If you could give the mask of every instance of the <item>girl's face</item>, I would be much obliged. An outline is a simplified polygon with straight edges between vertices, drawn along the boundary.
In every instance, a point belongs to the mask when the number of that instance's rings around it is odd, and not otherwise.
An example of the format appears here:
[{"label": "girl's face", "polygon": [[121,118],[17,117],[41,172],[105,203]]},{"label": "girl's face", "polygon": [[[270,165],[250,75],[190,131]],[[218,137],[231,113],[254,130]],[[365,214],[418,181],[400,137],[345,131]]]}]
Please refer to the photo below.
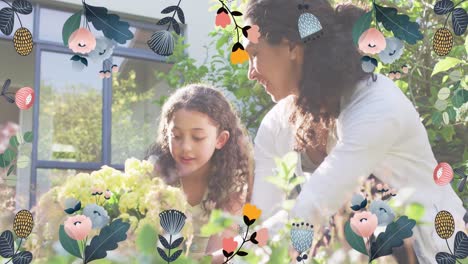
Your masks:
[{"label": "girl's face", "polygon": [[302,69],[303,51],[301,46],[297,45],[291,45],[290,42],[284,39],[279,45],[270,45],[265,39],[261,37],[258,43],[255,44],[247,40],[245,44],[246,50],[249,55],[249,65],[248,78],[256,81],[263,85],[266,91],[271,97],[274,102],[276,102],[291,94],[295,93],[298,89],[300,78],[301,80]]},{"label": "girl's face", "polygon": [[170,152],[176,163],[176,168],[178,172],[179,176],[183,177],[198,172],[208,173],[210,166],[210,160],[213,154],[216,149],[221,149],[229,139],[229,131],[223,131],[219,134],[217,127],[211,119],[205,114],[195,111],[180,109],[175,112],[171,121],[168,126],[169,138],[169,144]]}]

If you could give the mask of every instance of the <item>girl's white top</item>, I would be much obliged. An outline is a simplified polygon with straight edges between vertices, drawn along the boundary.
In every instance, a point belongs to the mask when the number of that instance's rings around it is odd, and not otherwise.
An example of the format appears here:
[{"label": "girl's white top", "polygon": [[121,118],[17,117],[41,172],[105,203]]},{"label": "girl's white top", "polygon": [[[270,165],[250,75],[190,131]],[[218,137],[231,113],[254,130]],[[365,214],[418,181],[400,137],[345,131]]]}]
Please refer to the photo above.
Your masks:
[{"label": "girl's white top", "polygon": [[[288,217],[299,217],[316,226],[324,224],[342,205],[350,205],[351,196],[358,191],[362,182],[372,173],[397,191],[397,196],[392,198],[401,204],[420,203],[425,207],[425,213],[421,221],[428,222],[428,225],[417,225],[413,230],[416,241],[414,247],[420,263],[435,263],[435,254],[440,251],[449,252],[444,241],[436,235],[434,224],[435,215],[441,210],[447,210],[455,217],[456,231],[465,230],[463,218],[466,211],[460,199],[449,185],[439,186],[433,181],[433,172],[437,164],[429,142],[427,133],[416,110],[410,101],[390,79],[380,74],[375,82],[370,79],[361,82],[341,100],[341,111],[336,123],[336,141],[323,162],[311,173],[303,173],[299,152],[296,174],[307,178]],[[266,177],[274,175],[275,157],[281,157],[293,150],[294,140],[293,130],[288,121],[291,108],[290,103],[294,97],[290,96],[277,103],[263,119],[255,140],[255,177],[252,202],[263,211],[263,217],[286,215],[279,206],[286,198],[279,188],[265,180]],[[450,243],[453,248],[454,234]]]}]

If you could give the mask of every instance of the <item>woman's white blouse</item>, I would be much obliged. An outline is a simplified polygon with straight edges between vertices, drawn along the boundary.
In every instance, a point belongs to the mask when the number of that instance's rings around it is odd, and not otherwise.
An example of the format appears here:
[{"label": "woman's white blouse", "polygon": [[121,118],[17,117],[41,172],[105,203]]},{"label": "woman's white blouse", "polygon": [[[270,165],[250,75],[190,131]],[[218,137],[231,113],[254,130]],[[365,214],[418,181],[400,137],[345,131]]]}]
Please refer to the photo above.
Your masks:
[{"label": "woman's white blouse", "polygon": [[[435,262],[436,246],[442,251],[447,250],[444,241],[436,236],[433,223],[437,211],[446,210],[452,213],[456,220],[459,228],[464,229],[463,217],[466,211],[460,199],[449,185],[443,186],[436,185],[433,179],[433,171],[437,164],[432,151],[425,128],[421,122],[419,115],[409,100],[391,80],[382,75],[378,75],[377,81],[367,80],[360,83],[349,96],[343,97],[341,102],[342,110],[336,123],[337,142],[329,154],[313,173],[302,173],[300,161],[296,170],[297,175],[305,176],[306,180],[289,217],[299,217],[315,225],[320,225],[327,222],[329,217],[345,204],[349,204],[352,194],[358,192],[361,184],[371,173],[397,190],[396,200],[404,204],[415,202],[422,204],[426,209],[425,214],[422,220],[432,223],[415,231],[415,236],[427,236],[420,239],[436,240],[436,243],[420,244],[417,254],[419,259],[429,263]],[[261,209],[267,217],[276,213],[285,196],[277,187],[265,180],[266,176],[272,176],[275,166],[274,157],[280,157],[293,150],[294,135],[288,121],[291,96],[280,101],[264,118],[255,139],[255,176],[252,203]]]}]

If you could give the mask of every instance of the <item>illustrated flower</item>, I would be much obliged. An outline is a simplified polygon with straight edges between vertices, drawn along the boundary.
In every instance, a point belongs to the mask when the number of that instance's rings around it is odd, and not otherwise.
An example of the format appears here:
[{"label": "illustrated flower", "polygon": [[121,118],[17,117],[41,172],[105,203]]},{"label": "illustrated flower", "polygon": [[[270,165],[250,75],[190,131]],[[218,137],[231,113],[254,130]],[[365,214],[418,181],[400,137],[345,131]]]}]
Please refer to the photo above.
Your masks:
[{"label": "illustrated flower", "polygon": [[161,30],[163,31],[158,31],[153,34],[150,39],[147,43],[150,49],[154,51],[157,54],[163,56],[169,56],[173,54],[175,44],[175,40],[174,37],[170,31],[166,30]]},{"label": "illustrated flower", "polygon": [[[376,190],[380,192],[381,191],[383,190],[383,185],[379,183],[379,184],[376,185]],[[391,73],[393,73],[392,71]]]},{"label": "illustrated flower", "polygon": [[255,238],[256,242],[258,242],[258,246],[262,247],[266,245],[268,240],[269,235],[268,230],[267,228],[262,228],[255,233],[257,234]]},{"label": "illustrated flower", "polygon": [[444,27],[445,28],[439,28],[436,32],[433,37],[433,49],[436,54],[440,56],[445,56],[451,52],[453,45],[453,36],[451,32],[451,31]]},{"label": "illustrated flower", "polygon": [[247,31],[247,39],[251,42],[257,44],[261,35],[259,31],[259,26],[257,25],[252,25]]},{"label": "illustrated flower", "polygon": [[404,47],[404,43],[399,39],[395,37],[388,37],[390,38],[386,38],[386,46],[384,50],[379,53],[379,57],[383,63],[392,63],[398,59],[400,58],[403,53]]},{"label": "illustrated flower", "polygon": [[172,209],[170,210],[166,210],[160,213],[159,215],[160,219],[160,223],[164,230],[171,235],[175,235],[179,233],[182,229],[185,223],[186,218],[185,214],[177,210]]},{"label": "illustrated flower", "polygon": [[303,223],[294,223],[292,224],[291,235],[291,239],[294,249],[301,254],[307,251],[311,248],[313,240],[314,235],[314,231],[313,226],[308,223],[301,222]]},{"label": "illustrated flower", "polygon": [[33,216],[32,215],[30,211],[26,210],[20,210],[15,216],[14,220],[13,229],[16,235],[21,238],[25,238],[29,236],[31,234],[34,224]]},{"label": "illustrated flower", "polygon": [[381,226],[385,226],[393,222],[395,215],[393,211],[389,205],[385,202],[380,200],[377,200],[372,202],[369,208],[370,211],[377,216],[378,220],[378,225]]},{"label": "illustrated flower", "polygon": [[371,28],[363,32],[358,41],[358,45],[360,50],[365,53],[370,54],[376,54],[380,52],[386,48],[386,42],[385,38],[381,32],[375,28]]},{"label": "illustrated flower", "polygon": [[33,89],[29,87],[23,87],[16,92],[15,97],[15,102],[19,109],[26,110],[32,107],[34,103],[34,99],[35,95]]},{"label": "illustrated flower", "polygon": [[215,24],[216,26],[220,26],[223,28],[224,28],[231,23],[231,20],[228,11],[223,7],[222,7],[218,9],[217,14],[215,20]]},{"label": "illustrated flower", "polygon": [[112,192],[108,190],[107,190],[104,195],[104,197],[107,201],[108,200],[111,198],[112,194]]},{"label": "illustrated flower", "polygon": [[436,233],[443,239],[448,239],[453,235],[455,228],[455,224],[454,219],[451,213],[447,211],[443,210],[436,214],[435,221],[435,225]]},{"label": "illustrated flower", "polygon": [[92,224],[91,220],[87,216],[81,215],[78,215],[70,217],[65,221],[64,225],[64,229],[65,231],[69,237],[75,240],[84,240],[86,237],[90,232],[92,228]]},{"label": "illustrated flower", "polygon": [[73,52],[77,53],[86,54],[90,52],[95,49],[96,45],[96,39],[94,36],[88,29],[84,28],[80,28],[78,29],[72,33],[68,41],[69,45],[69,47]]},{"label": "illustrated flower", "polygon": [[351,200],[351,208],[356,211],[366,207],[367,205],[367,200],[363,195],[359,194],[354,194]]},{"label": "illustrated flower", "polygon": [[93,229],[98,229],[102,228],[108,224],[110,220],[110,219],[106,210],[102,207],[95,204],[88,204],[83,210],[83,214],[91,219]]},{"label": "illustrated flower", "polygon": [[16,52],[22,56],[26,56],[30,54],[32,52],[33,48],[33,40],[32,33],[26,28],[22,27],[18,29],[17,29],[14,34],[13,41]]},{"label": "illustrated flower", "polygon": [[243,208],[243,215],[247,217],[250,220],[255,220],[259,218],[261,214],[261,210],[259,209],[254,205],[247,203]]},{"label": "illustrated flower", "polygon": [[[395,80],[395,72],[393,71],[391,71],[388,75],[389,78],[393,80],[394,78]],[[379,191],[377,192],[382,192],[382,189],[378,190],[380,189],[376,189]]]},{"label": "illustrated flower", "polygon": [[70,197],[65,200],[65,209],[64,211],[68,214],[72,214],[81,209],[81,202],[74,198]]},{"label": "illustrated flower", "polygon": [[93,196],[98,195],[102,195],[103,193],[102,189],[98,187],[94,187],[92,191],[92,194]]},{"label": "illustrated flower", "polygon": [[363,56],[361,59],[361,65],[364,72],[369,73],[373,72],[378,65],[378,64],[377,60],[368,56]]},{"label": "illustrated flower", "polygon": [[241,64],[248,60],[249,58],[248,54],[245,50],[243,46],[238,42],[233,46],[231,56],[231,63],[234,64]]},{"label": "illustrated flower", "polygon": [[366,211],[362,212],[355,213],[353,217],[351,218],[350,223],[352,230],[359,236],[367,238],[371,236],[377,227],[378,223],[378,219],[376,215],[370,212]]},{"label": "illustrated flower", "polygon": [[222,244],[223,248],[223,250],[227,252],[228,253],[234,252],[236,249],[238,245],[238,242],[235,241],[233,237],[229,237],[227,238],[223,238]]},{"label": "illustrated flower", "polygon": [[409,71],[409,67],[407,65],[403,65],[401,69],[402,69],[403,73],[407,74]]},{"label": "illustrated flower", "polygon": [[103,61],[110,58],[112,55],[114,48],[114,46],[113,41],[105,37],[99,37],[97,38],[96,39],[96,45],[95,47],[88,55],[93,62]]}]

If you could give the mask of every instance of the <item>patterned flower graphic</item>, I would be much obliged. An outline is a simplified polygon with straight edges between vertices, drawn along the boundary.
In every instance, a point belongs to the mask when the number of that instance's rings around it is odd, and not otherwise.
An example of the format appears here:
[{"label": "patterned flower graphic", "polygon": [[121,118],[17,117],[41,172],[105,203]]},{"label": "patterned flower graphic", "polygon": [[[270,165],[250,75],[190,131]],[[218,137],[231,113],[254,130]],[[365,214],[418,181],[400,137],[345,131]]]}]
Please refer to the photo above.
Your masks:
[{"label": "patterned flower graphic", "polygon": [[156,53],[159,55],[164,56],[168,56],[172,54],[174,49],[175,44],[175,40],[174,37],[170,31],[166,30],[161,30],[163,31],[159,31],[155,32],[147,43],[150,48]]},{"label": "patterned flower graphic", "polygon": [[395,218],[395,214],[388,204],[386,202],[379,200],[375,201],[373,201],[370,205],[369,209],[372,213],[376,215],[378,219],[378,225],[381,226],[385,226],[393,222],[394,218]]},{"label": "patterned flower graphic", "polygon": [[362,237],[367,238],[371,236],[377,227],[378,223],[378,219],[376,215],[370,212],[364,211],[365,212],[361,212],[355,213],[355,214],[351,219],[350,221],[352,230],[358,235]]},{"label": "patterned flower graphic", "polygon": [[185,224],[186,217],[185,214],[177,210],[171,209],[172,210],[167,210],[160,213],[159,215],[160,219],[160,223],[164,230],[171,235],[174,235],[179,234]]},{"label": "patterned flower graphic", "polygon": [[79,241],[84,240],[91,231],[92,227],[92,223],[90,219],[86,216],[82,215],[77,215],[75,216],[70,217],[65,221],[64,225],[64,229],[67,235],[71,238]]},{"label": "patterned flower graphic", "polygon": [[382,51],[386,48],[386,42],[385,38],[381,32],[375,28],[370,28],[361,34],[358,42],[359,48],[362,52],[369,54],[376,54]]},{"label": "patterned flower graphic", "polygon": [[68,41],[69,47],[73,52],[78,53],[85,54],[89,53],[96,48],[96,39],[94,36],[88,29],[84,28],[80,28],[78,29],[72,33]]},{"label": "patterned flower graphic", "polygon": [[294,248],[299,254],[296,261],[301,261],[307,259],[307,254],[302,254],[308,251],[311,247],[313,242],[314,232],[313,225],[307,223],[301,222],[303,223],[293,223],[291,231],[291,240]]},{"label": "patterned flower graphic", "polygon": [[90,218],[92,222],[92,228],[95,229],[100,229],[107,225],[108,224],[110,219],[106,210],[102,207],[95,204],[88,204],[83,210],[83,215],[84,215]]},{"label": "patterned flower graphic", "polygon": [[398,59],[400,58],[403,53],[404,49],[404,43],[400,39],[393,37],[388,37],[390,38],[386,38],[386,47],[383,51],[379,53],[379,57],[382,62],[388,64],[392,63]]}]

